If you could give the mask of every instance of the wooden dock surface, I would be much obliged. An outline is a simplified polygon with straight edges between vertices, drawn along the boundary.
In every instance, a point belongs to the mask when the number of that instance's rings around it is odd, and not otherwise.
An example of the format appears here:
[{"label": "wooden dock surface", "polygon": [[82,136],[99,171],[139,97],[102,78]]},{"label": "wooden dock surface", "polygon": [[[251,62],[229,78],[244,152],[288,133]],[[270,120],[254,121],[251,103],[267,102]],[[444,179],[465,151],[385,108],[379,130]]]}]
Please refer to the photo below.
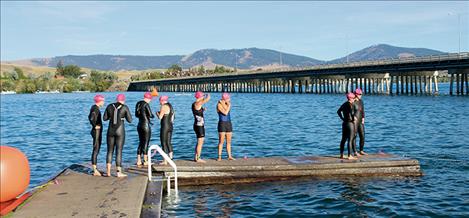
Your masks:
[{"label": "wooden dock surface", "polygon": [[[356,160],[346,160],[335,157],[320,157],[316,156],[290,157],[242,158],[232,161],[225,160],[217,161],[212,159],[203,164],[188,160],[175,160],[178,170],[178,179],[180,185],[192,185],[223,184],[249,182],[268,181],[282,180],[297,177],[329,177],[352,176],[421,176],[422,174],[418,160],[401,157],[389,154],[370,154],[361,157]],[[173,177],[173,169],[169,166],[162,166],[154,163],[153,168],[155,172],[161,172]]]},{"label": "wooden dock surface", "polygon": [[38,191],[12,214],[13,217],[26,217],[30,218],[39,217],[140,217],[143,202],[147,186],[148,177],[128,173],[128,178],[104,177],[97,177],[67,169],[60,175],[56,179],[57,182],[52,182]]}]

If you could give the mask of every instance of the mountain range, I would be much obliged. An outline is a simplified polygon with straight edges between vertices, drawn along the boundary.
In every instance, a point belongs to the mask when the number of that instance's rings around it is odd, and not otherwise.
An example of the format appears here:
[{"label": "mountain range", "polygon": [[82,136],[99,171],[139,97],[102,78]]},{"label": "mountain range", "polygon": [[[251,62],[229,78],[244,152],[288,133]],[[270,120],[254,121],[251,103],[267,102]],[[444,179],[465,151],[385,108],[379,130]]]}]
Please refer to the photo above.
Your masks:
[{"label": "mountain range", "polygon": [[349,62],[380,59],[395,58],[444,54],[446,52],[423,48],[412,48],[400,47],[384,44],[377,44],[352,53],[347,56],[328,61],[320,60],[304,56],[280,52],[275,50],[256,48],[234,49],[225,50],[209,49],[202,49],[188,55],[143,56],[123,55],[76,55],[58,56],[50,58],[39,58],[17,61],[9,61],[6,63],[27,63],[38,66],[44,66],[55,67],[60,60],[65,65],[74,64],[82,67],[101,70],[110,70],[114,71],[127,70],[165,69],[174,64],[178,64],[184,68],[190,68],[202,65],[207,68],[212,68],[218,65],[234,68],[243,69],[248,69],[286,67],[300,67],[331,63],[343,63],[347,61],[347,57]]}]

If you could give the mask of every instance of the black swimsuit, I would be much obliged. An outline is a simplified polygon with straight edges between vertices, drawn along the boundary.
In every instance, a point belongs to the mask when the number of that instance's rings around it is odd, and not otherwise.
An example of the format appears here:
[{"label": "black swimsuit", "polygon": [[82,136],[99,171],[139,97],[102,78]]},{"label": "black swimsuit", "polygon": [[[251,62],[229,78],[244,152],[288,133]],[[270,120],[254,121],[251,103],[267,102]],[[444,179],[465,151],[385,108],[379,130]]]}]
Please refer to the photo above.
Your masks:
[{"label": "black swimsuit", "polygon": [[347,142],[348,148],[348,154],[350,157],[351,153],[351,148],[352,142],[355,132],[355,127],[354,122],[355,118],[354,114],[353,105],[347,101],[347,102],[343,103],[337,112],[339,117],[343,120],[342,127],[342,138],[340,144],[340,154],[342,155],[344,151],[345,142]]},{"label": "black swimsuit", "polygon": [[151,125],[150,119],[155,117],[154,116],[151,111],[150,107],[148,103],[144,101],[140,101],[136,104],[136,108],[135,113],[137,117],[139,120],[137,127],[137,131],[139,136],[139,145],[137,151],[137,155],[146,155],[148,151],[148,148],[151,136],[151,128],[150,123]]},{"label": "black swimsuit", "polygon": [[198,110],[195,109],[195,103],[193,103],[192,106],[192,111],[194,118],[194,123],[193,128],[197,138],[204,138],[205,136],[204,120],[204,116],[203,112],[204,112],[203,108],[201,108]]},{"label": "black swimsuit", "polygon": [[174,110],[171,104],[169,103],[164,104],[167,105],[170,109],[170,110],[169,114],[164,114],[161,120],[160,136],[160,140],[163,150],[166,154],[167,153],[173,152],[173,148],[171,140],[172,136],[173,128],[174,114]]},{"label": "black swimsuit", "polygon": [[[91,135],[93,139],[93,148],[91,160],[93,166],[97,164],[97,159],[102,141],[102,134],[103,128],[102,124],[101,115],[99,108],[97,105],[93,105],[90,110],[90,112],[88,118],[92,127],[91,131]],[[95,129],[96,125],[102,127],[99,129]]]},{"label": "black swimsuit", "polygon": [[122,151],[125,140],[124,118],[128,123],[132,122],[132,117],[129,109],[127,106],[118,102],[108,105],[104,113],[103,120],[105,121],[109,120],[109,125],[107,133],[107,159],[106,163],[108,164],[112,163],[112,157],[115,148],[116,150],[116,166],[121,168],[122,156]]}]

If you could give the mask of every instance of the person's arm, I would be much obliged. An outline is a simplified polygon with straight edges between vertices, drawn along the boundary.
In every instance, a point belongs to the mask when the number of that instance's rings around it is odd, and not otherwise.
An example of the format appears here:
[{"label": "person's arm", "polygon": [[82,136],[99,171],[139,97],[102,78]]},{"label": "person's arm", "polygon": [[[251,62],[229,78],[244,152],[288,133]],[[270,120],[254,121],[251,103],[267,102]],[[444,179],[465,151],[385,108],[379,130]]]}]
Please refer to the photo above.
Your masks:
[{"label": "person's arm", "polygon": [[219,101],[217,106],[218,112],[219,110],[222,114],[227,115],[229,113],[230,107],[229,105],[226,105],[220,102]]},{"label": "person's arm", "polygon": [[160,112],[156,115],[158,115],[158,119],[162,119],[164,115],[168,113],[169,109],[169,106],[165,105],[164,104],[161,108]]},{"label": "person's arm", "polygon": [[154,118],[155,117],[152,112],[150,107],[149,104],[146,104],[145,109],[146,114],[151,118]]},{"label": "person's arm", "polygon": [[99,112],[98,114],[95,108],[93,108],[90,112],[89,116],[88,116],[90,123],[91,124],[93,128],[98,129],[101,127],[98,124],[97,126],[97,121],[99,114]]},{"label": "person's arm", "polygon": [[104,122],[105,121],[109,120],[110,117],[109,112],[109,105],[105,110],[103,117]]},{"label": "person's arm", "polygon": [[337,113],[339,117],[343,122],[344,120],[344,118],[342,114],[343,109],[343,105],[340,107],[339,108],[337,111]]},{"label": "person's arm", "polygon": [[365,114],[364,110],[365,112],[363,101],[361,101],[362,107],[362,112],[361,110],[362,116],[362,124],[366,123],[365,122]]},{"label": "person's arm", "polygon": [[207,95],[202,102],[202,104],[203,104],[207,103],[210,99],[211,98],[209,93],[208,95],[207,93]]},{"label": "person's arm", "polygon": [[125,118],[129,124],[130,123],[132,122],[132,116],[129,109],[127,105],[124,105],[125,113]]}]

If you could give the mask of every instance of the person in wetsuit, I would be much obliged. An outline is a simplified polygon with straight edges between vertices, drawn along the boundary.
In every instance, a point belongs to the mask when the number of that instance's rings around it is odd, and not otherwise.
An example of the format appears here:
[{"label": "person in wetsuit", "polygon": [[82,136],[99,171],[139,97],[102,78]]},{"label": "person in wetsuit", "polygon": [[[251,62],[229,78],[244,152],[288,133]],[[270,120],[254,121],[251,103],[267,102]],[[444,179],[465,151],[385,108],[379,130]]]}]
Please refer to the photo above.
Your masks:
[{"label": "person in wetsuit", "polygon": [[97,169],[97,156],[98,156],[102,141],[102,130],[103,132],[101,114],[100,109],[104,104],[104,100],[105,100],[104,96],[98,94],[94,98],[94,100],[95,104],[91,107],[88,119],[92,127],[91,131],[90,133],[93,139],[93,149],[91,159],[93,171],[93,175],[96,176],[101,176],[101,174]]},{"label": "person in wetsuit", "polygon": [[235,160],[232,156],[231,150],[232,128],[231,118],[230,114],[231,110],[231,105],[230,96],[227,92],[222,94],[222,99],[218,102],[217,107],[217,112],[219,116],[218,129],[219,136],[218,151],[218,161],[222,161],[222,155],[223,145],[226,137],[226,144],[228,156],[228,160]]},{"label": "person in wetsuit", "polygon": [[[150,119],[154,117],[149,105],[150,101],[151,103],[152,95],[149,91],[144,94],[144,99],[136,103],[135,112],[136,116],[139,120],[137,127],[137,131],[139,136],[139,144],[137,150],[137,166],[147,165],[147,156],[148,148],[151,136],[151,124],[152,124]],[[142,155],[143,157],[143,164],[142,163]]]},{"label": "person in wetsuit", "polygon": [[[160,132],[160,140],[163,151],[168,154],[171,159],[173,159],[173,148],[171,140],[172,140],[173,125],[174,119],[174,110],[172,106],[168,101],[168,96],[161,96],[159,100],[160,100],[160,104],[161,106],[160,111],[156,113],[158,117],[161,121]],[[163,165],[167,165],[167,161],[163,159]]]},{"label": "person in wetsuit", "polygon": [[356,142],[357,134],[360,138],[359,151],[359,153],[356,153],[357,156],[362,155],[368,155],[364,152],[365,134],[365,129],[364,125],[365,121],[365,117],[364,106],[362,98],[362,90],[359,88],[357,88],[354,93],[355,95],[354,107],[356,119],[355,122],[355,132],[353,142],[353,146],[356,147]]},{"label": "person in wetsuit", "polygon": [[111,168],[112,158],[114,150],[116,150],[116,157],[117,177],[123,177],[128,176],[122,172],[122,152],[125,140],[124,118],[128,123],[132,123],[132,117],[129,109],[127,105],[125,105],[125,95],[121,94],[117,94],[117,102],[108,105],[106,109],[103,117],[104,121],[109,120],[109,125],[107,133],[107,176],[111,176]]},{"label": "person in wetsuit", "polygon": [[205,95],[203,92],[199,91],[195,93],[195,96],[196,100],[192,105],[192,111],[194,118],[194,123],[193,128],[197,138],[197,145],[196,145],[194,161],[201,163],[205,163],[205,161],[201,159],[202,146],[203,146],[205,134],[204,121],[204,111],[207,109],[202,106],[210,100],[210,95]]},{"label": "person in wetsuit", "polygon": [[355,133],[355,129],[354,123],[355,117],[353,108],[353,104],[355,96],[353,93],[348,93],[347,96],[347,101],[341,105],[337,112],[338,115],[343,122],[342,125],[342,138],[340,144],[340,158],[343,159],[344,148],[345,142],[347,142],[348,150],[348,159],[356,159],[356,158],[352,156],[351,149],[351,144]]}]

